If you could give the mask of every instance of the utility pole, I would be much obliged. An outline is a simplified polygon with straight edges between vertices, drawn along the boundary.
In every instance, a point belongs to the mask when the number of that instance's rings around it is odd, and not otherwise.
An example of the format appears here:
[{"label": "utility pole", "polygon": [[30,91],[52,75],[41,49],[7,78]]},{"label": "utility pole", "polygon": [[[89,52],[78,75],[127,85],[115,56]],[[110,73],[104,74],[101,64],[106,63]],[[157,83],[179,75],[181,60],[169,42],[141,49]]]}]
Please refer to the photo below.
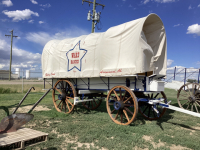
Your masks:
[{"label": "utility pole", "polygon": [[92,2],[89,0],[90,1],[86,0],[82,0],[82,4],[85,2],[89,3],[89,7],[91,3],[92,5],[93,3],[93,15],[90,14],[90,11],[89,11],[87,20],[90,21],[92,15],[92,33],[94,33],[95,27],[95,25],[99,22],[100,18],[100,13],[101,15],[100,11],[98,14],[96,11],[96,5],[99,6],[97,5],[102,6],[103,9],[105,6],[105,5],[97,3],[96,4],[96,0],[95,0]]},{"label": "utility pole", "polygon": [[10,64],[9,77],[9,82],[11,79],[11,72],[12,58],[12,47],[13,37],[19,37],[17,36],[13,36],[13,30],[9,31],[11,32],[11,35],[4,35],[7,36],[11,36],[11,47],[10,60]]}]

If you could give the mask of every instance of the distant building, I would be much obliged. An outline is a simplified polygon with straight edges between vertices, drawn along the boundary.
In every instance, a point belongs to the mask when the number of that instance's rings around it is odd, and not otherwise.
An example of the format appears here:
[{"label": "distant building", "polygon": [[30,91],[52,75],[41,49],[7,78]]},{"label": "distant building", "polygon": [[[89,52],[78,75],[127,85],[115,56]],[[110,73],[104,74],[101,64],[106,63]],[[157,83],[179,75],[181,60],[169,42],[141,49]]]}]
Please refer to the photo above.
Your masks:
[{"label": "distant building", "polygon": [[[5,80],[9,79],[9,70],[0,70],[0,80]],[[11,79],[19,79],[18,76],[18,74],[12,74],[12,71],[11,74]]]}]

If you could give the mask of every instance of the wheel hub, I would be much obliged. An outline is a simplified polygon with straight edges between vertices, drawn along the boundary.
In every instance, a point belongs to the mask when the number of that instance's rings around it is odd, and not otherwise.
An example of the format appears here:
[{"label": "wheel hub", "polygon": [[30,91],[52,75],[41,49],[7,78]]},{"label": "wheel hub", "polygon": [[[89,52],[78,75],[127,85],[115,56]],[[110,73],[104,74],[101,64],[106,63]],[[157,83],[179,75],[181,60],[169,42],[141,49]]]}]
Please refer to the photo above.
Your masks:
[{"label": "wheel hub", "polygon": [[59,94],[58,97],[59,100],[65,101],[67,95],[65,95],[67,94],[62,92],[62,94]]},{"label": "wheel hub", "polygon": [[115,100],[114,105],[115,110],[122,110],[124,107],[124,105],[123,101],[116,101]]},{"label": "wheel hub", "polygon": [[189,98],[190,102],[195,102],[196,100],[196,98],[191,96]]}]

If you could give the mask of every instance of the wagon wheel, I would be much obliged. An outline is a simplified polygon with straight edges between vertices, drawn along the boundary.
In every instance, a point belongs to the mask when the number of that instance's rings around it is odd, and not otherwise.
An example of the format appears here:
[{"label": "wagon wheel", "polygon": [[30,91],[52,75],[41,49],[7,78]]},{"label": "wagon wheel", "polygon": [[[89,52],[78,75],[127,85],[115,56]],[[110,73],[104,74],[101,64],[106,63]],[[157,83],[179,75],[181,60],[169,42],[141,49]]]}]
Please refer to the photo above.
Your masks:
[{"label": "wagon wheel", "polygon": [[[156,120],[162,117],[166,111],[166,108],[161,108],[163,107],[158,104],[157,103],[154,107],[154,105],[148,104],[149,103],[139,101],[138,103],[139,107],[139,111],[142,115],[145,118],[149,120]],[[161,93],[152,93],[151,95],[149,94],[143,94],[143,97],[141,98],[155,99],[159,99],[163,98],[165,100],[162,102],[167,103],[167,99],[165,93],[163,92],[159,92]],[[154,109],[155,107],[158,111],[159,112],[155,112]]]},{"label": "wagon wheel", "polygon": [[[90,101],[89,101],[82,103],[85,108],[90,110],[94,110],[98,108],[102,102],[102,99],[94,97],[95,98],[91,97],[93,98],[90,98],[94,100]],[[86,98],[85,100],[87,100]]]},{"label": "wagon wheel", "polygon": [[72,111],[74,108],[74,97],[76,97],[76,93],[75,89],[73,85],[70,81],[66,80],[58,80],[54,86],[52,94],[53,100],[54,105],[57,111],[60,112],[68,113],[72,112]]},{"label": "wagon wheel", "polygon": [[112,88],[108,94],[106,103],[107,109],[107,111],[111,119],[116,123],[120,125],[128,125],[133,122],[136,118],[138,111],[138,105],[137,100],[134,94],[128,87],[121,85],[120,86],[116,86]]},{"label": "wagon wheel", "polygon": [[193,111],[199,113],[200,109],[200,85],[196,83],[188,83],[184,85],[178,90],[177,97],[177,99],[178,103],[181,108]]}]

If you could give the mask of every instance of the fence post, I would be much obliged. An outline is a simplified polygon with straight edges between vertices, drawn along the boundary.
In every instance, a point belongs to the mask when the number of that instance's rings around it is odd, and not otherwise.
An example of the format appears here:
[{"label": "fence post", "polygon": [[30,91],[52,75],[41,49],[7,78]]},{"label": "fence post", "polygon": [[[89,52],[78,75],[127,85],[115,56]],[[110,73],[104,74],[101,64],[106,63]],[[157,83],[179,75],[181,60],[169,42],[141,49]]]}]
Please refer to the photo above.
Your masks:
[{"label": "fence post", "polygon": [[200,72],[200,68],[199,70],[198,81],[199,84]]},{"label": "fence post", "polygon": [[175,80],[176,68],[175,66],[174,73],[174,80]]},{"label": "fence post", "polygon": [[[186,82],[186,69],[188,68],[185,68],[185,73],[184,80],[184,86],[185,84]],[[184,87],[184,91],[185,90],[185,86]]]},{"label": "fence post", "polygon": [[22,71],[22,94],[23,92],[23,77],[24,73],[23,72],[23,68]]}]

